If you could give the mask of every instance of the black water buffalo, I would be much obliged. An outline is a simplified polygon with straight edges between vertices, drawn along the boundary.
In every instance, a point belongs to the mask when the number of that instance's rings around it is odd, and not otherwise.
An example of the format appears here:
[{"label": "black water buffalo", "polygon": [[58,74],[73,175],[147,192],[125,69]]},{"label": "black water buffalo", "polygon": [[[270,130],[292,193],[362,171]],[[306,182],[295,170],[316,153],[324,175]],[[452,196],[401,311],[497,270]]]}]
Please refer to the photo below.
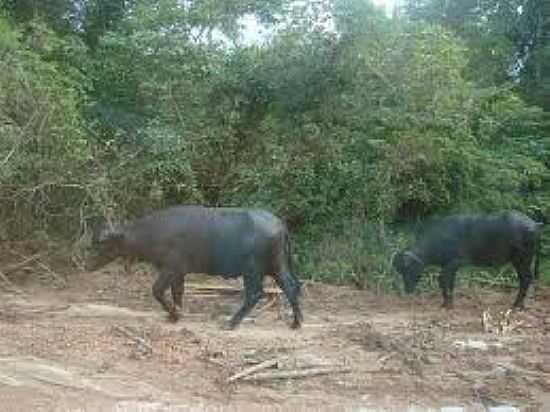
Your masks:
[{"label": "black water buffalo", "polygon": [[[178,206],[162,210],[129,223],[119,228],[105,225],[94,233],[91,249],[86,259],[86,269],[94,271],[119,257],[136,258],[152,263],[160,273],[152,288],[154,296],[168,313],[171,320],[176,322],[179,316],[176,306],[181,308],[184,285],[184,278],[187,273],[202,273],[230,278],[243,276],[245,292],[243,305],[230,320],[228,327],[235,328],[263,296],[263,279],[266,274],[272,276],[284,293],[293,310],[292,328],[300,327],[302,316],[298,300],[302,282],[292,273],[290,245],[287,228],[279,218],[264,210],[233,208],[210,208],[198,206]],[[165,291],[171,287],[173,303],[166,300]]]},{"label": "black water buffalo", "polygon": [[446,218],[431,227],[412,249],[399,252],[394,256],[393,265],[403,278],[406,293],[410,293],[414,291],[420,275],[426,266],[434,265],[441,267],[439,282],[443,297],[443,306],[451,309],[453,305],[453,295],[456,273],[460,267],[467,265],[482,267],[499,267],[510,262],[517,272],[519,279],[519,291],[513,306],[517,308],[523,308],[526,294],[532,278],[531,265],[534,259],[534,273],[537,278],[540,252],[540,236],[542,223],[538,223],[521,213],[512,211],[487,215],[457,215]]}]

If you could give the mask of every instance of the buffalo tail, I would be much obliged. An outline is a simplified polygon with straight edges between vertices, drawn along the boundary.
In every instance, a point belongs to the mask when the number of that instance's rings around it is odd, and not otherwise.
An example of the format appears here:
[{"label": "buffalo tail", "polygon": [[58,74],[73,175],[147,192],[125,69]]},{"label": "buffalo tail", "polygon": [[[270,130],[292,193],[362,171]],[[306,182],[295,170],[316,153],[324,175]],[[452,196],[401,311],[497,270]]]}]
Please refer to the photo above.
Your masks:
[{"label": "buffalo tail", "polygon": [[539,223],[538,234],[537,232],[536,241],[535,252],[534,273],[534,279],[538,279],[539,275],[539,265],[540,261],[541,249],[542,237],[543,223]]},{"label": "buffalo tail", "polygon": [[292,279],[288,279],[291,281],[298,296],[301,295],[302,287],[302,283],[296,275],[294,271],[291,244],[289,235],[288,230],[285,230],[285,234],[284,239],[287,258],[287,262],[290,275],[288,276]]}]

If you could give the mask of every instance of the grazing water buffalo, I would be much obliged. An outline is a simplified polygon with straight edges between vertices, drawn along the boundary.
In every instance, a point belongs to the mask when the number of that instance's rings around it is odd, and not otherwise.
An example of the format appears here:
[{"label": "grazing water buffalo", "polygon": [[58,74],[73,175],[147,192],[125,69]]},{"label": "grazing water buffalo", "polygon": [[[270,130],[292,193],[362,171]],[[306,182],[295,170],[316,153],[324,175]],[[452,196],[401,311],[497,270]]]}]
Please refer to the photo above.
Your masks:
[{"label": "grazing water buffalo", "polygon": [[412,249],[399,252],[394,256],[393,265],[403,278],[406,293],[410,293],[414,291],[420,275],[426,266],[434,265],[441,267],[439,282],[443,297],[443,306],[451,309],[453,305],[453,295],[456,273],[460,267],[467,265],[483,267],[499,267],[507,263],[511,263],[519,275],[519,291],[513,306],[517,308],[523,308],[526,294],[531,281],[531,265],[534,258],[534,273],[537,278],[540,250],[540,236],[542,223],[538,223],[521,213],[511,211],[485,215],[460,215],[448,217],[432,227],[416,244]]},{"label": "grazing water buffalo", "polygon": [[[263,279],[266,274],[272,276],[284,293],[293,310],[292,328],[299,328],[302,318],[298,299],[302,285],[291,269],[291,255],[288,231],[283,222],[271,213],[256,209],[224,208],[211,208],[196,206],[179,206],[162,210],[129,223],[120,228],[103,227],[94,234],[86,266],[88,270],[96,270],[119,257],[136,258],[149,262],[157,268],[159,275],[152,288],[154,296],[168,313],[171,320],[178,321],[177,305],[181,309],[184,286],[184,278],[187,273],[202,273],[230,278],[243,276],[245,292],[243,305],[230,320],[229,327],[235,328],[263,296]],[[165,291],[171,287],[173,303],[166,300]]]}]

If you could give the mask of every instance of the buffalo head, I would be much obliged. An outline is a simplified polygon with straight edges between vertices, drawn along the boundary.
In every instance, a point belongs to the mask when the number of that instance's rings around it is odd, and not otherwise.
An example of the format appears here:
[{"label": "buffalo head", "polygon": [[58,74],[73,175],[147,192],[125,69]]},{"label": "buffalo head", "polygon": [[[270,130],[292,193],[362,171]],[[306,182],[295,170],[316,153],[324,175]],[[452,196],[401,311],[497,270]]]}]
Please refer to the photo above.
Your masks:
[{"label": "buffalo head", "polygon": [[424,264],[420,258],[410,251],[402,251],[395,254],[392,264],[399,274],[400,273],[403,279],[405,292],[409,294],[414,292],[419,279],[420,275],[424,268]]},{"label": "buffalo head", "polygon": [[85,265],[86,270],[90,271],[94,271],[106,265],[123,254],[124,240],[125,236],[123,231],[109,222],[98,225],[92,235],[91,244],[86,254]]}]

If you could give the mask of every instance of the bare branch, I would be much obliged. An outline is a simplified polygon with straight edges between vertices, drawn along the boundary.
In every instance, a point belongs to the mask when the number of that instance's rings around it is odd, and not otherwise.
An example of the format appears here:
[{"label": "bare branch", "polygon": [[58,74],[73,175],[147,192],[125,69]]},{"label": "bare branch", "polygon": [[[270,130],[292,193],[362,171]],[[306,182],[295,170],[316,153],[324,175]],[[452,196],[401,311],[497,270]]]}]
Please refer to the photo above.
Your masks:
[{"label": "bare branch", "polygon": [[306,377],[323,375],[339,373],[347,373],[351,372],[351,368],[347,367],[325,367],[323,368],[316,368],[295,370],[272,372],[266,372],[255,374],[255,375],[243,378],[243,380],[248,381],[261,381],[283,379],[291,379],[304,378]]},{"label": "bare branch", "polygon": [[279,356],[278,358],[270,359],[248,368],[247,368],[240,372],[235,374],[226,380],[230,383],[243,378],[259,371],[270,368],[274,367],[278,368],[279,363],[283,360]]}]

